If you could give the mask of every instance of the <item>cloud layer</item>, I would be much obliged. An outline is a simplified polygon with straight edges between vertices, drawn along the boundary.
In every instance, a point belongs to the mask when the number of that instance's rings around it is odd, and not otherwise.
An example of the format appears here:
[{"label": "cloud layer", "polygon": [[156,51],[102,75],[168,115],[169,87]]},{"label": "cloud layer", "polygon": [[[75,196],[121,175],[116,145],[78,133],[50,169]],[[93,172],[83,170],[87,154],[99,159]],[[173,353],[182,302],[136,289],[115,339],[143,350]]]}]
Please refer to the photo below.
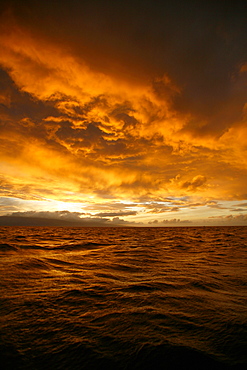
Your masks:
[{"label": "cloud layer", "polygon": [[[182,211],[184,221],[191,218],[190,212],[186,217],[185,209],[206,209],[209,213],[219,201],[240,202],[247,200],[247,144],[247,113],[246,109],[247,55],[243,42],[247,34],[241,2],[237,2],[233,10],[210,4],[199,9],[192,6],[152,6],[147,0],[139,13],[139,2],[103,6],[101,1],[85,2],[83,6],[72,0],[69,9],[66,3],[48,5],[35,2],[18,4],[13,1],[11,6],[7,5],[3,8],[0,38],[0,88],[1,162],[2,199],[18,198],[27,201],[36,201],[41,206],[44,201],[64,202],[69,208],[74,204],[81,204],[82,209],[91,207],[97,217],[129,217],[140,222],[154,222],[150,217],[156,213],[160,222],[163,213],[172,212],[168,222],[181,219],[175,214]],[[28,210],[28,203],[22,203],[20,210]],[[5,210],[9,209],[4,199]],[[125,209],[122,204],[130,204]]]}]

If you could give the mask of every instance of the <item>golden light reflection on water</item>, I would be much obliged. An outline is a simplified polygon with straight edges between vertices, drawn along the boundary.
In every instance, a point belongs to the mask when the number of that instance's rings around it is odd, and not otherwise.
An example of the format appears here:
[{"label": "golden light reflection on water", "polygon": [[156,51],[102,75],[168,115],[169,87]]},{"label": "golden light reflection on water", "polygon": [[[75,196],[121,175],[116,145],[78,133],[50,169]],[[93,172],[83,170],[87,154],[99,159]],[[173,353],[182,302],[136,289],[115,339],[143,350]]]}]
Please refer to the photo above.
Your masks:
[{"label": "golden light reflection on water", "polygon": [[[203,357],[208,355],[215,364],[228,363],[244,363],[245,351],[239,350],[239,343],[244,342],[243,329],[235,325],[236,320],[244,320],[246,252],[244,242],[246,238],[246,227],[174,228],[25,228],[1,228],[2,238],[0,248],[2,262],[0,267],[2,296],[2,311],[4,319],[3,331],[3,341],[8,344],[10,337],[13,348],[23,352],[31,367],[39,369],[37,358],[44,360],[49,352],[49,364],[62,361],[64,368],[71,368],[71,361],[80,363],[86,359],[91,365],[100,360],[99,351],[108,359],[117,357],[121,363],[124,359],[132,362],[133,348],[137,351],[143,350],[147,344],[152,345],[156,354],[157,346],[168,346],[169,350],[165,360],[170,359],[170,352],[184,347],[191,354],[186,356],[186,361],[194,363],[193,349]],[[238,354],[233,347],[226,349],[222,344],[223,337],[238,345]],[[61,350],[71,354],[61,359]],[[71,350],[75,345],[80,347],[78,351]],[[91,357],[87,354],[88,345],[91,350]],[[11,363],[16,362],[18,357],[12,357]],[[134,361],[142,361],[134,356]]]}]

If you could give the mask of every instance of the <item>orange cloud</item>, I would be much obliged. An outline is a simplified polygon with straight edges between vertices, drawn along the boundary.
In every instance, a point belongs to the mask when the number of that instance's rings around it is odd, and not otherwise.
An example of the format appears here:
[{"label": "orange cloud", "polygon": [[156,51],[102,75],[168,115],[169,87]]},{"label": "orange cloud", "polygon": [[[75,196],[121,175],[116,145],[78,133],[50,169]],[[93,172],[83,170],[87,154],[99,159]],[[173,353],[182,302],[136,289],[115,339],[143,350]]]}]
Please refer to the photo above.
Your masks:
[{"label": "orange cloud", "polygon": [[[166,71],[147,82],[124,77],[119,74],[104,73],[91,67],[81,58],[70,50],[34,34],[8,18],[1,26],[0,45],[0,62],[5,83],[0,94],[0,100],[3,108],[0,114],[2,128],[1,141],[2,176],[6,187],[2,195],[30,199],[49,199],[69,201],[88,201],[89,196],[91,204],[104,203],[106,199],[122,200],[127,199],[134,203],[140,203],[149,214],[151,203],[160,200],[162,204],[151,207],[151,212],[157,214],[168,211],[179,211],[173,204],[167,205],[163,199],[188,197],[196,203],[196,199],[203,200],[200,204],[219,199],[246,199],[247,158],[246,153],[246,107],[243,103],[242,91],[243,81],[239,74],[236,84],[241,93],[238,101],[237,89],[229,99],[226,110],[223,105],[210,114],[194,109],[182,109],[182,101],[186,102],[186,88],[173,80]],[[227,124],[223,124],[224,115],[228,115]],[[240,75],[246,71],[243,64]]]}]

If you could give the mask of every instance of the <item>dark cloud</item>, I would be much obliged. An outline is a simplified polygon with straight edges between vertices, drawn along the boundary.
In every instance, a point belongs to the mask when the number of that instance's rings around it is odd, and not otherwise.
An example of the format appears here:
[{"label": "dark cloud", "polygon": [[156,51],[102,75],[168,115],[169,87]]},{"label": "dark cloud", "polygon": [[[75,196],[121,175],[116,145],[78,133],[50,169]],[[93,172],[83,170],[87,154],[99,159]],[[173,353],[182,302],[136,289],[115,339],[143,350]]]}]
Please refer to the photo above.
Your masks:
[{"label": "dark cloud", "polygon": [[156,213],[173,212],[177,212],[181,209],[180,208],[172,205],[167,205],[168,202],[163,202],[165,203],[159,202],[160,203],[154,202],[153,202],[146,204],[145,207],[146,208],[148,213]]},{"label": "dark cloud", "polygon": [[182,225],[191,224],[191,221],[187,220],[182,220],[174,218],[175,219],[166,219],[159,222],[157,219],[152,221],[148,222],[149,225],[158,226],[162,226],[166,225],[171,226],[178,226]]},{"label": "dark cloud", "polygon": [[190,181],[187,181],[181,184],[182,188],[186,188],[190,190],[194,190],[199,187],[200,187],[205,184],[207,180],[205,176],[200,175],[196,176]]},{"label": "dark cloud", "polygon": [[[35,98],[29,94],[23,91],[21,91],[19,87],[17,87],[7,72],[0,68],[0,97],[1,109],[0,116],[9,117],[9,121],[13,120],[18,121],[27,118],[35,124],[39,123],[44,118],[51,115],[55,117],[58,116],[58,112],[56,108],[49,102],[44,102]],[[25,126],[25,121],[23,121],[23,125]]]},{"label": "dark cloud", "polygon": [[91,216],[93,217],[88,217],[83,213],[77,212],[61,211],[49,212],[42,211],[38,212],[34,211],[29,211],[25,212],[14,212],[11,214],[4,216],[0,216],[0,226],[5,226],[62,226],[81,227],[86,226],[90,227],[95,226],[122,226],[139,225],[134,222],[131,223],[119,218],[120,217],[115,217],[111,220],[108,218]]},{"label": "dark cloud", "polygon": [[101,217],[118,217],[119,219],[119,216],[132,216],[137,214],[137,212],[135,211],[120,211],[116,212],[101,212],[94,215],[94,216]]},{"label": "dark cloud", "polygon": [[[246,77],[240,71],[241,65],[247,62],[246,39],[247,35],[246,6],[244,1],[225,2],[219,1],[182,1],[164,2],[140,1],[113,2],[72,0],[68,3],[66,2],[12,1],[12,7],[16,17],[34,32],[69,45],[76,54],[98,70],[120,74],[128,78],[150,79],[154,77],[154,88],[160,98],[171,97],[171,86],[157,81],[157,75],[161,77],[166,73],[182,91],[171,98],[174,109],[182,113],[192,113],[194,117],[187,123],[184,130],[202,135],[207,134],[220,135],[235,121],[240,119],[245,100]],[[124,111],[119,117],[128,125],[135,120]],[[231,105],[230,111],[225,107]]]},{"label": "dark cloud", "polygon": [[171,224],[174,225],[172,224],[178,225],[183,224],[187,225],[185,224],[191,224],[191,221],[189,220],[182,220],[178,219],[174,218],[176,219],[166,219],[161,222],[166,225],[169,224],[167,225]]},{"label": "dark cloud", "polygon": [[157,220],[149,221],[148,224],[153,225],[154,224],[155,225],[159,223],[160,222],[156,219]]},{"label": "dark cloud", "polygon": [[84,215],[84,213],[77,212],[61,211],[53,211],[55,212],[47,211],[28,211],[24,212],[16,212],[11,215],[11,216],[20,217],[25,217],[44,218],[50,218],[76,220],[80,220],[80,216]]},{"label": "dark cloud", "polygon": [[247,207],[247,203],[241,203],[238,205],[241,205],[241,207]]},{"label": "dark cloud", "polygon": [[220,225],[240,225],[247,226],[247,214],[231,215],[232,214],[225,216],[213,216],[209,218]]}]

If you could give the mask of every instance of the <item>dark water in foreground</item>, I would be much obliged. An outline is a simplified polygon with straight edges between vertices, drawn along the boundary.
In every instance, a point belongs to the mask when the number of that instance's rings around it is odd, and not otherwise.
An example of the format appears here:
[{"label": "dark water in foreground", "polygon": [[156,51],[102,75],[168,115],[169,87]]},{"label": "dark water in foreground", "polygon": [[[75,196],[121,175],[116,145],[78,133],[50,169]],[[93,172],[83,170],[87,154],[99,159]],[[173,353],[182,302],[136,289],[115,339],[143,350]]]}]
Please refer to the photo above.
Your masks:
[{"label": "dark water in foreground", "polygon": [[1,307],[1,364],[3,369],[136,369],[247,369],[247,227],[169,228],[63,228],[1,227],[0,263]]}]

